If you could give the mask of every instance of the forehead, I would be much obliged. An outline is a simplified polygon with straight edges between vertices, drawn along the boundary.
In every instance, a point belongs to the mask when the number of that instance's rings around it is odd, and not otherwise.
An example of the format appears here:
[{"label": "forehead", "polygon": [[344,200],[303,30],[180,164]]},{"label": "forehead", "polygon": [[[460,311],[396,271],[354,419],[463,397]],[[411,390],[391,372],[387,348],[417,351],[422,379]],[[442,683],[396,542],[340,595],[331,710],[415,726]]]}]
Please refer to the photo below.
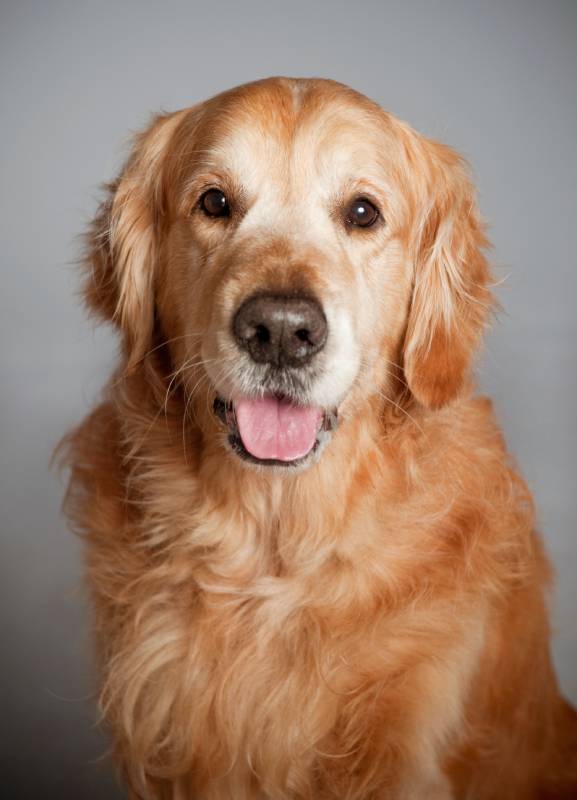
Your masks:
[{"label": "forehead", "polygon": [[313,175],[332,182],[350,178],[372,178],[385,169],[390,149],[385,144],[391,133],[388,116],[374,104],[351,90],[333,84],[280,81],[261,85],[252,85],[212,99],[202,109],[194,135],[195,144],[194,171],[225,173],[240,181],[248,188],[254,185],[260,187],[269,179],[293,181]]}]

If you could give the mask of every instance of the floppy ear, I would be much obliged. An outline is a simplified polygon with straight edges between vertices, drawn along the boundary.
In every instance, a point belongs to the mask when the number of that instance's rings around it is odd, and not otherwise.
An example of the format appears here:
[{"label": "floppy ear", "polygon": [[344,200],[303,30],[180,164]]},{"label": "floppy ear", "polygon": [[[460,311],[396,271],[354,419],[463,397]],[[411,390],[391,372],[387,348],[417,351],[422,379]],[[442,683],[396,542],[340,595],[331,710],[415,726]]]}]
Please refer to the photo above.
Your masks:
[{"label": "floppy ear", "polygon": [[463,160],[448,147],[421,139],[422,149],[417,160],[423,181],[420,203],[422,210],[413,238],[414,270],[414,283],[403,354],[406,381],[413,395],[424,406],[437,409],[455,398],[466,385],[473,354],[480,340],[492,301],[489,285],[491,278],[489,266],[483,252],[488,244],[476,204],[474,191]]},{"label": "floppy ear", "polygon": [[135,366],[150,347],[154,318],[154,276],[158,247],[158,229],[160,217],[164,213],[163,158],[180,114],[175,114],[157,116],[147,130],[136,137],[132,152],[118,179],[105,187],[108,195],[99,208],[87,235],[86,276],[84,288],[85,301],[90,310],[106,320],[114,322],[122,332],[129,369]]}]

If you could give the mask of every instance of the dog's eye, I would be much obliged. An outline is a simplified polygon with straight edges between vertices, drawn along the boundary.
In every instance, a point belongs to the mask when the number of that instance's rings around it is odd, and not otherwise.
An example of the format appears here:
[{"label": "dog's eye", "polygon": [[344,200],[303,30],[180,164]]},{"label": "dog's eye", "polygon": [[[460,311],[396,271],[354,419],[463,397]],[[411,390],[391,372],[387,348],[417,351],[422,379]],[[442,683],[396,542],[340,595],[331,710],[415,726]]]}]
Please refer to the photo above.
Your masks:
[{"label": "dog's eye", "polygon": [[230,214],[230,209],[227,198],[223,192],[217,189],[210,189],[201,196],[199,204],[200,209],[208,216],[213,217],[228,217]]},{"label": "dog's eye", "polygon": [[366,228],[371,226],[375,223],[379,216],[379,211],[368,199],[360,197],[355,199],[348,207],[346,217],[347,223],[354,226]]}]

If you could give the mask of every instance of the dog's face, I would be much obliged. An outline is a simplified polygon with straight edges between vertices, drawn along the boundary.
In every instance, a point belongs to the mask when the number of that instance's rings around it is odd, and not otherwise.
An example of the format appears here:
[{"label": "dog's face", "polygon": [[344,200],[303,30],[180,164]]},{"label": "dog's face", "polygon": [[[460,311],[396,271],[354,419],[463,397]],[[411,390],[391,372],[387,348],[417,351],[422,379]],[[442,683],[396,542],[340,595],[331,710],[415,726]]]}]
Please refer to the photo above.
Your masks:
[{"label": "dog's face", "polygon": [[122,325],[130,365],[137,365],[154,345],[153,330],[170,349],[172,362],[189,399],[211,403],[226,429],[224,440],[244,461],[261,465],[304,466],[322,451],[338,418],[356,413],[373,394],[389,399],[404,384],[422,404],[437,408],[460,392],[489,301],[487,265],[480,251],[484,245],[470,186],[457,157],[447,149],[427,141],[359,95],[333,82],[274,79],[238,88],[191,109],[158,119],[142,137],[96,222],[96,247],[92,253],[88,302]]},{"label": "dog's face", "polygon": [[[274,91],[253,90],[220,103],[217,113],[201,117],[194,141],[202,143],[200,155],[191,159],[186,185],[167,236],[165,285],[168,295],[163,319],[180,321],[169,333],[189,336],[179,360],[201,358],[236,452],[247,460],[295,466],[319,449],[343,404],[351,405],[355,397],[386,383],[384,365],[395,360],[410,297],[411,270],[407,268],[407,254],[398,234],[404,202],[386,152],[382,119],[372,120],[358,104],[343,104],[342,97],[304,96],[299,87],[275,87]],[[184,375],[191,393],[198,378],[195,370]],[[180,286],[178,308],[173,304],[173,285]]]}]

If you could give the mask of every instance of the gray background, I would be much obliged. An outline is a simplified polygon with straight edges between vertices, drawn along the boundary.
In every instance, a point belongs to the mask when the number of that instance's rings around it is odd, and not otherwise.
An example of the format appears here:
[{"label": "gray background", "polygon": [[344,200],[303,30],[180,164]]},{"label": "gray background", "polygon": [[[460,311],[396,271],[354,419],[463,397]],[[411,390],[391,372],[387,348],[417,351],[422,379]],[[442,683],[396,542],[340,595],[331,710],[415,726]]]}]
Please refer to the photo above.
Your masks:
[{"label": "gray background", "polygon": [[564,691],[577,701],[576,542],[576,382],[577,122],[577,5],[573,2],[375,2],[164,2],[19,2],[1,4],[0,32],[1,131],[0,438],[2,541],[0,593],[2,726],[0,782],[6,798],[116,798],[111,770],[102,757],[107,746],[95,726],[86,610],[82,591],[79,543],[68,533],[59,512],[63,482],[47,469],[50,452],[59,436],[90,409],[110,368],[115,347],[109,331],[93,329],[78,305],[73,261],[79,250],[75,239],[94,210],[97,184],[116,173],[128,132],[144,125],[151,110],[180,108],[237,83],[274,74],[334,77],[368,94],[421,131],[454,145],[468,157],[475,171],[483,212],[491,224],[498,275],[507,280],[498,293],[505,310],[489,340],[480,381],[494,398],[511,447],[536,495],[542,528],[558,574],[554,605],[556,662]]}]

